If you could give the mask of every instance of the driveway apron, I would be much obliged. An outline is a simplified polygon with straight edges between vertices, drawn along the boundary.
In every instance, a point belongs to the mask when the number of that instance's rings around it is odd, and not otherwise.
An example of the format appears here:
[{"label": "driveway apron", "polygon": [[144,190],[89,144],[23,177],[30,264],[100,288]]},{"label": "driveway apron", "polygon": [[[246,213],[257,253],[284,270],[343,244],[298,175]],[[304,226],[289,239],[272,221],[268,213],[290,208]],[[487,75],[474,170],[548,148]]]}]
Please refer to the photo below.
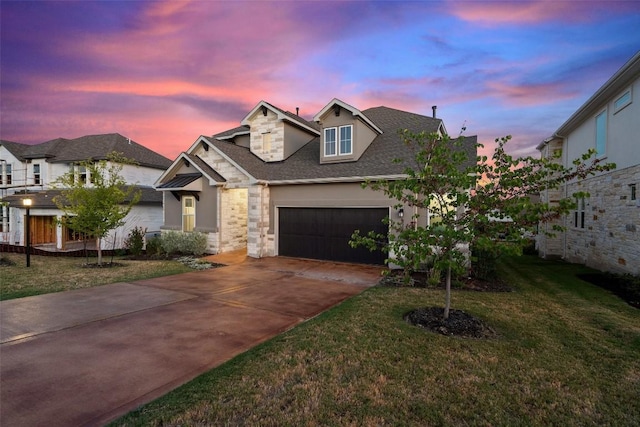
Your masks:
[{"label": "driveway apron", "polygon": [[381,269],[377,267],[276,257],[254,260],[215,269],[145,280],[0,302],[0,426],[67,426],[102,425],[162,395],[202,373],[324,311],[377,282]]}]

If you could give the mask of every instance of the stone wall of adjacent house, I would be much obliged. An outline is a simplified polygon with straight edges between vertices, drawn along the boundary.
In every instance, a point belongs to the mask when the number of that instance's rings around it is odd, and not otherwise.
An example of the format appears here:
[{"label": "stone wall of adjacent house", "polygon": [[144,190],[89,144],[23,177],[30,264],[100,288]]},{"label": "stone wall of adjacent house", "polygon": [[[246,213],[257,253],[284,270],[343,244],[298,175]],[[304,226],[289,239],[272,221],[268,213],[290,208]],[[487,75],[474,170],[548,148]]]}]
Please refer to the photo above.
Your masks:
[{"label": "stone wall of adjacent house", "polygon": [[[537,240],[537,248],[541,257],[546,258],[561,258],[564,254],[564,233],[553,230],[554,225],[565,226],[565,217],[548,222],[544,222],[539,225]],[[564,198],[564,187],[558,189],[546,190],[540,193],[540,199],[542,203],[547,203],[552,206],[557,205],[560,199]],[[560,138],[549,142],[541,151],[542,158],[552,158],[555,152],[559,154],[557,150],[562,150],[563,141]],[[562,163],[561,158],[557,158],[555,163]]]},{"label": "stone wall of adjacent house", "polygon": [[580,191],[587,191],[590,195],[585,206],[585,229],[575,227],[573,221],[569,221],[566,233],[566,248],[565,259],[571,262],[582,263],[599,270],[640,275],[640,205],[639,194],[635,195],[637,200],[631,200],[631,184],[635,184],[638,192],[640,190],[640,164],[581,181],[582,182],[568,185],[568,195]]},{"label": "stone wall of adjacent house", "polygon": [[225,252],[243,249],[247,246],[247,226],[248,220],[247,213],[247,196],[248,190],[245,188],[237,188],[235,189],[226,189],[221,191],[221,210],[220,214],[221,220],[220,239],[219,252]]},{"label": "stone wall of adjacent house", "polygon": [[[278,116],[272,111],[268,109],[266,117],[260,110],[252,119],[250,125],[250,151],[266,162],[274,161],[280,161],[284,159],[284,122],[278,119]],[[264,146],[263,141],[263,135],[269,132],[271,140],[269,146]]]},{"label": "stone wall of adjacent house", "polygon": [[248,230],[247,251],[248,256],[259,258],[266,256],[275,256],[275,239],[274,235],[268,236],[269,218],[269,187],[258,185],[254,185],[249,188],[248,193]]}]

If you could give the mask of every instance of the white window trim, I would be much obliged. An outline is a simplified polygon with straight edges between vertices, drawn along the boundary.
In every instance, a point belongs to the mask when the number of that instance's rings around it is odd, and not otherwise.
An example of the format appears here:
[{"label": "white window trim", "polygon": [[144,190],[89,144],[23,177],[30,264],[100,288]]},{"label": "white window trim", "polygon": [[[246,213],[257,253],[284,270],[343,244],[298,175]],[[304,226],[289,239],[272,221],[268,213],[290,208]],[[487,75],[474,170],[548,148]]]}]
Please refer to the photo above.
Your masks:
[{"label": "white window trim", "polygon": [[[34,185],[42,185],[42,165],[39,163],[35,163],[32,165],[33,175],[33,181]],[[38,167],[38,171],[36,174],[36,165]]]},{"label": "white window trim", "polygon": [[[338,155],[338,150],[339,138],[338,131],[337,127],[332,127],[328,128],[325,128],[323,132],[323,142],[324,156],[327,157],[334,157]],[[333,142],[334,146],[334,153],[332,154],[328,154],[327,145],[327,141],[326,137],[327,133],[330,130],[335,130],[335,138]]]},{"label": "white window trim", "polygon": [[[625,90],[618,96],[615,99],[613,103],[614,110],[614,114],[615,114],[622,110],[632,103],[633,101],[633,96],[632,87],[630,87]],[[618,105],[617,104],[620,100],[626,96],[628,94],[629,98],[628,99],[624,104]]]},{"label": "white window trim", "polygon": [[574,212],[573,224],[575,229],[585,229],[586,211],[587,202],[586,198],[577,198],[576,200],[577,204],[576,209]]},{"label": "white window trim", "polygon": [[[347,125],[343,126],[338,127],[338,137],[337,146],[339,154],[340,155],[349,155],[353,154],[353,125]],[[341,149],[341,144],[340,133],[343,128],[350,128],[350,151],[348,152],[342,152]]]}]

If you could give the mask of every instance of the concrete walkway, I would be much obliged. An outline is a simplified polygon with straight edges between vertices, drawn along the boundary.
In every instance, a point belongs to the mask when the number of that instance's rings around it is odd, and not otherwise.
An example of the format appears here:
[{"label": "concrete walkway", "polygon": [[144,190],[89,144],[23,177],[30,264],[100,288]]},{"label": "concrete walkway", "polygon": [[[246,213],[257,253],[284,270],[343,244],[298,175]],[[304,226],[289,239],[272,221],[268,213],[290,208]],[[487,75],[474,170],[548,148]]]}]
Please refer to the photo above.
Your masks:
[{"label": "concrete walkway", "polygon": [[377,282],[381,268],[375,267],[283,258],[247,259],[235,256],[226,267],[128,283],[120,283],[87,289],[0,302],[0,426],[67,426],[102,425],[162,395],[202,373],[358,293]]}]

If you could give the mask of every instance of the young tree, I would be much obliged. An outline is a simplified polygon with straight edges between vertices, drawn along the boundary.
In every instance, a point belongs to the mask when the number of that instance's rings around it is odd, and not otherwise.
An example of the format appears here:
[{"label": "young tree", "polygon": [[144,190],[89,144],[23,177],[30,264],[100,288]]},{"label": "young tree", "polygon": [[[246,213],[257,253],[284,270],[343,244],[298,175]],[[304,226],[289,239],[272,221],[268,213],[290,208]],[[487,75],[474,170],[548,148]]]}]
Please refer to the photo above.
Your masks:
[{"label": "young tree", "polygon": [[[597,172],[616,168],[613,164],[602,165],[598,159],[591,159],[595,153],[592,149],[567,168],[552,159],[527,157],[514,158],[507,154],[505,148],[510,136],[496,140],[497,146],[490,161],[487,156],[476,156],[476,162],[470,161],[463,147],[464,138],[452,139],[446,135],[415,133],[405,130],[401,134],[405,143],[412,147],[415,153],[413,161],[405,164],[405,179],[367,182],[363,185],[382,192],[398,202],[396,209],[414,210],[411,223],[406,225],[403,220],[388,219],[390,233],[388,237],[372,233],[362,236],[357,229],[352,236],[351,245],[368,247],[373,250],[381,245],[389,252],[389,261],[403,268],[407,280],[410,273],[426,265],[431,267],[432,279],[439,281],[441,272],[446,272],[446,288],[444,318],[448,319],[451,303],[451,281],[453,273],[464,271],[469,255],[469,248],[503,253],[507,252],[520,253],[525,242],[524,231],[530,230],[541,222],[550,221],[568,213],[574,206],[573,198],[566,198],[553,205],[532,201],[530,195],[538,194],[545,189],[554,189],[575,178],[583,178]],[[432,219],[425,225],[417,225],[421,214]],[[483,145],[475,144],[476,152]]]},{"label": "young tree", "polygon": [[52,199],[56,205],[64,214],[60,221],[66,227],[89,238],[97,239],[98,265],[102,265],[102,252],[101,247],[102,239],[112,230],[122,225],[124,219],[131,209],[140,199],[140,191],[133,186],[128,186],[120,174],[124,164],[132,164],[133,162],[116,153],[111,153],[107,159],[96,162],[88,160],[77,165],[86,170],[87,179],[80,179],[76,171],[71,170],[56,180],[55,186],[61,190],[60,195]]}]

